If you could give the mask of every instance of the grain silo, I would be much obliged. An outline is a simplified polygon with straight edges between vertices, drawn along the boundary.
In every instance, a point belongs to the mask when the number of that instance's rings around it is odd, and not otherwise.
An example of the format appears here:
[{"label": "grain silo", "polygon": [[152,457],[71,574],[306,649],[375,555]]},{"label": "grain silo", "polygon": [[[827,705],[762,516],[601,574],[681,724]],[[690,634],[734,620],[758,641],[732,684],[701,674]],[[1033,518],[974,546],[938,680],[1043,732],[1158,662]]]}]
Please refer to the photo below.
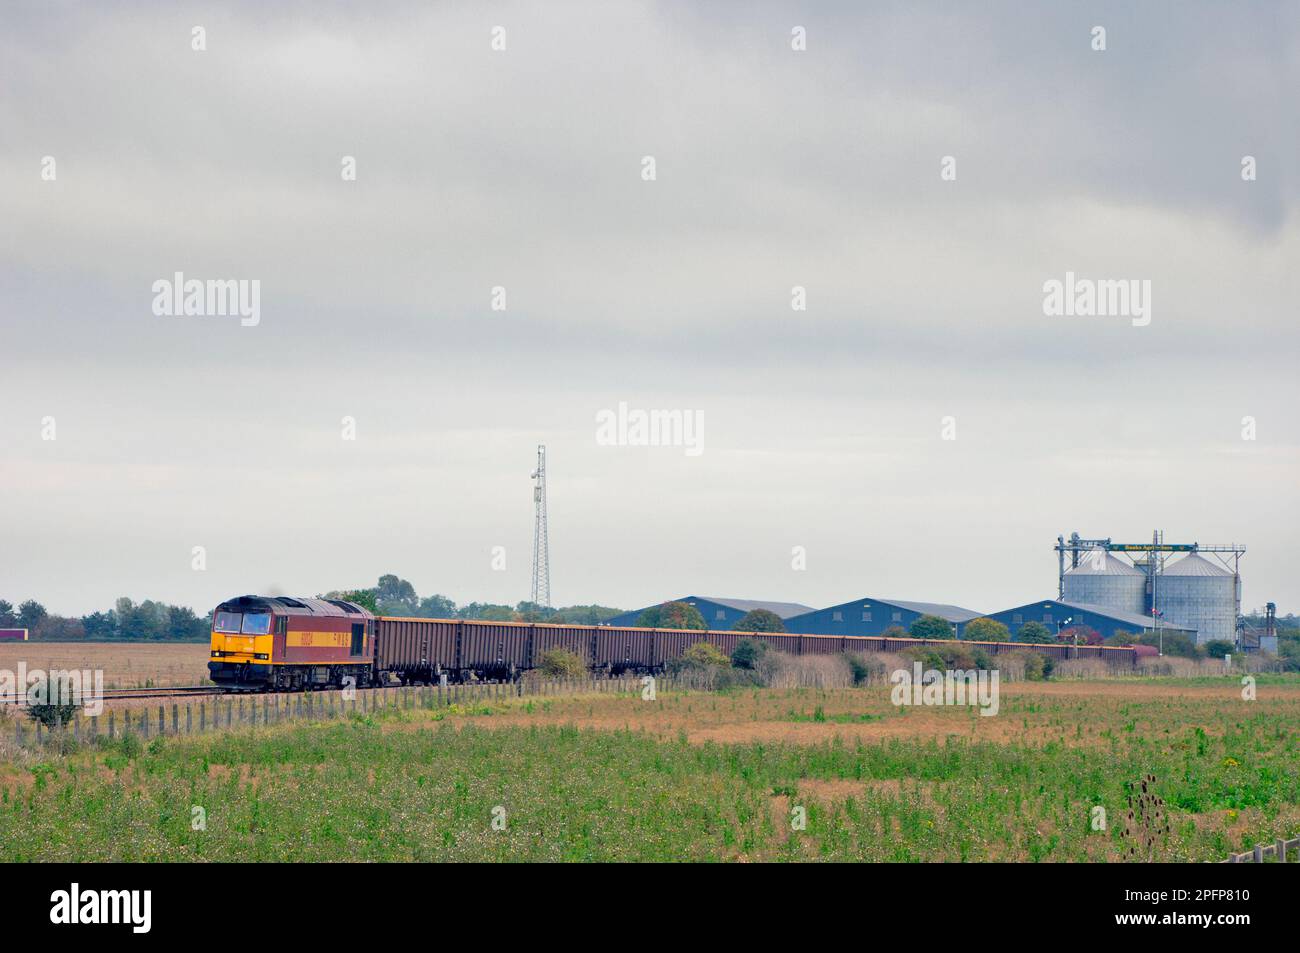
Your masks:
[{"label": "grain silo", "polygon": [[1066,602],[1081,603],[1119,610],[1138,615],[1148,615],[1146,591],[1147,576],[1144,572],[1098,548],[1082,555],[1077,566],[1065,571],[1062,580],[1062,599]]},{"label": "grain silo", "polygon": [[1179,561],[1167,564],[1156,580],[1156,602],[1163,621],[1197,630],[1198,645],[1213,640],[1236,641],[1237,580],[1233,573],[1211,562],[1194,551]]}]

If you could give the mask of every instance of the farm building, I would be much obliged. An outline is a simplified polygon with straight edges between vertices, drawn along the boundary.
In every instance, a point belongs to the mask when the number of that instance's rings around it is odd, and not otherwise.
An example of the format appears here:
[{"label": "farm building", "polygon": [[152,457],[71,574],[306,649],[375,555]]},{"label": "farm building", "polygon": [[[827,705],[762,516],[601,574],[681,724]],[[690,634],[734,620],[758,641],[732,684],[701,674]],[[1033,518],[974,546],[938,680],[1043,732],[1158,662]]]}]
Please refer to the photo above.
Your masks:
[{"label": "farm building", "polygon": [[879,636],[892,626],[900,626],[905,629],[923,615],[937,616],[951,622],[959,638],[966,622],[981,616],[979,612],[954,605],[898,600],[881,600],[868,597],[785,619],[786,631],[807,634]]},{"label": "farm building", "polygon": [[0,628],[0,641],[27,641],[29,637],[28,629],[24,628]]},{"label": "farm building", "polygon": [[[1006,625],[1014,638],[1023,625],[1033,620],[1046,626],[1054,636],[1061,630],[1078,626],[1086,626],[1108,638],[1118,631],[1140,634],[1154,630],[1154,623],[1151,617],[1124,610],[1090,604],[1049,599],[989,614],[988,617]],[[1167,632],[1178,632],[1195,639],[1195,630],[1162,622],[1160,628]]]},{"label": "farm building", "polygon": [[[712,597],[687,596],[666,601],[655,605],[678,601],[694,606],[700,613],[710,630],[729,630],[750,611],[758,609],[768,610],[785,620],[812,611],[810,606],[794,603]],[[648,606],[613,617],[604,624],[611,626],[637,626],[641,614],[653,606]]]}]

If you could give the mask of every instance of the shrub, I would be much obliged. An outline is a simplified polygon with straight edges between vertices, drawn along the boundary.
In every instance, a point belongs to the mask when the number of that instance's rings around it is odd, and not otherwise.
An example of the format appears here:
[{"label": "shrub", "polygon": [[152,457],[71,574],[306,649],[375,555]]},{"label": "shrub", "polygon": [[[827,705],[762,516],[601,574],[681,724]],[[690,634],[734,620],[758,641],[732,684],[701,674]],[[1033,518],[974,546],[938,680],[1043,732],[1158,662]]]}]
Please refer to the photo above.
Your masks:
[{"label": "shrub", "polygon": [[732,665],[741,669],[757,669],[763,657],[769,649],[769,645],[765,642],[749,638],[739,640],[731,656]]},{"label": "shrub", "polygon": [[884,630],[882,637],[891,639],[904,638],[912,638],[907,629],[897,624],[893,624]]},{"label": "shrub", "polygon": [[687,671],[698,672],[718,668],[730,668],[730,659],[715,646],[706,642],[700,642],[692,645],[685,650],[681,656],[669,662],[669,671],[675,674]]},{"label": "shrub", "polygon": [[568,649],[557,647],[544,652],[540,659],[540,670],[547,676],[568,678],[586,675],[586,665],[581,657]]}]

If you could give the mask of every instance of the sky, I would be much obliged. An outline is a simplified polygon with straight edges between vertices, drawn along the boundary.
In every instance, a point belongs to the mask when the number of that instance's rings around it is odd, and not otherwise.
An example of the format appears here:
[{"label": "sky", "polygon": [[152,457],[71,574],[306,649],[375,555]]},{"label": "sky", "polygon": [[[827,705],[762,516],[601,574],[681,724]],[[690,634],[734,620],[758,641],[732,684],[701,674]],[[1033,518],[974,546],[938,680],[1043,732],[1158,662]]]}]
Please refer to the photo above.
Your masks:
[{"label": "sky", "polygon": [[[635,607],[690,593],[831,605],[864,596],[949,602],[989,612],[1056,595],[1056,535],[1245,544],[1242,604],[1300,611],[1295,555],[1300,454],[1296,367],[1300,281],[1300,7],[1292,3],[604,3],[551,3],[13,4],[0,41],[0,597],[81,615],[125,595],[209,608],[242,593],[312,595],[400,574],[422,594],[512,604],[530,596],[535,447],[547,445],[552,603]],[[229,314],[157,314],[155,282],[184,278],[259,282],[257,323]],[[1045,285],[1068,276],[1149,286],[1148,315],[1046,315]],[[620,408],[673,411],[696,424],[697,443],[649,447],[598,426]]]}]

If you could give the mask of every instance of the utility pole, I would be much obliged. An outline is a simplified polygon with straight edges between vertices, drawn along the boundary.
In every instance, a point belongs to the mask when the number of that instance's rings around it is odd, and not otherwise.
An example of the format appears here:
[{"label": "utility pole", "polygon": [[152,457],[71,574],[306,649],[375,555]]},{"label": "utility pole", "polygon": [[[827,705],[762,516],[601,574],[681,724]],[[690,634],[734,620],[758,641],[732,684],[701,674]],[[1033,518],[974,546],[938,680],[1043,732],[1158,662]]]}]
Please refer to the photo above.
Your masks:
[{"label": "utility pole", "polygon": [[539,445],[537,453],[537,467],[530,477],[534,480],[535,527],[532,572],[531,601],[536,605],[547,608],[551,607],[546,499],[545,445]]}]

